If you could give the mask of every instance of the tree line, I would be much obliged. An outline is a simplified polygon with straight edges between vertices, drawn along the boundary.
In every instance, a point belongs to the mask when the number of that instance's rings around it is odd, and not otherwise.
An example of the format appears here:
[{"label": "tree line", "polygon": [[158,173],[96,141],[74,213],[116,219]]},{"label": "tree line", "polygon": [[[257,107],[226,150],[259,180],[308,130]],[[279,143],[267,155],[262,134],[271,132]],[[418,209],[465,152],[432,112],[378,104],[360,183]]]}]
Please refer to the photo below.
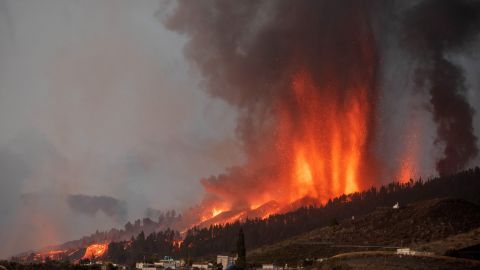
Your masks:
[{"label": "tree line", "polygon": [[207,228],[194,227],[188,230],[180,238],[180,233],[170,229],[154,232],[145,237],[144,231],[140,232],[137,237],[133,237],[128,241],[112,242],[109,246],[107,258],[115,262],[129,264],[144,260],[154,260],[169,256],[187,259],[213,256],[217,254],[235,254],[239,229],[243,230],[247,250],[284,240],[290,237],[304,233],[320,227],[327,226],[340,220],[363,215],[373,211],[378,207],[392,207],[395,203],[406,204],[429,199],[445,197],[460,198],[480,205],[480,168],[476,167],[449,176],[437,177],[426,180],[419,179],[403,183],[395,182],[378,187],[373,187],[367,190],[337,197],[329,200],[326,204],[302,207],[292,212],[272,215],[265,219],[248,219],[220,225],[212,225]]}]

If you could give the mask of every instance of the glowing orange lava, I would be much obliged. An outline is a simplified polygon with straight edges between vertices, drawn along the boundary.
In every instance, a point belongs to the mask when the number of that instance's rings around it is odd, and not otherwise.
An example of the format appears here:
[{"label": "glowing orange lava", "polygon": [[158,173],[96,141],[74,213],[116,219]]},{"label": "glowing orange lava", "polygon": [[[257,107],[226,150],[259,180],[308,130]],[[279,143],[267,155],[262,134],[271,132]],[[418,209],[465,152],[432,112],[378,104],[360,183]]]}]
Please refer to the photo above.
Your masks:
[{"label": "glowing orange lava", "polygon": [[[200,212],[202,217],[213,217],[212,223],[223,223],[248,217],[265,218],[272,214],[290,211],[302,206],[323,204],[335,197],[356,192],[371,186],[379,181],[378,177],[384,169],[378,162],[374,149],[376,126],[376,104],[380,98],[377,91],[378,77],[376,73],[379,60],[372,31],[366,18],[360,13],[352,18],[356,31],[345,30],[350,34],[343,36],[338,42],[344,46],[346,55],[337,58],[319,49],[318,55],[305,54],[300,41],[298,49],[293,41],[291,58],[281,62],[286,65],[278,68],[286,72],[281,74],[277,84],[265,84],[265,95],[260,95],[258,107],[248,107],[245,123],[239,130],[246,130],[247,161],[238,168],[233,168],[224,174],[201,180],[202,184],[213,199],[204,203]],[[405,163],[401,178],[411,175],[413,160]],[[321,45],[336,47],[337,42],[322,41]],[[208,220],[203,224],[212,224]],[[250,128],[255,129],[249,134]]]},{"label": "glowing orange lava", "polygon": [[212,213],[212,217],[214,217],[223,212],[224,211],[214,208],[213,207]]},{"label": "glowing orange lava", "polygon": [[35,254],[34,259],[36,261],[41,261],[43,262],[48,258],[52,260],[61,260],[64,255],[66,254],[66,250],[49,250],[51,251],[42,252]]},{"label": "glowing orange lava", "polygon": [[[296,105],[300,110],[293,113],[289,110],[291,104],[284,106],[280,105],[278,116],[279,122],[277,133],[279,142],[284,153],[284,161],[287,172],[283,173],[285,178],[283,182],[288,182],[288,202],[293,202],[307,196],[316,198],[322,203],[332,197],[357,191],[359,190],[359,182],[362,175],[362,155],[365,151],[370,113],[367,101],[367,89],[361,85],[356,85],[357,89],[353,91],[345,91],[344,95],[340,101],[335,88],[318,91],[318,87],[311,78],[308,72],[303,71],[294,76],[292,82],[292,90]],[[298,116],[293,120],[292,115]]]},{"label": "glowing orange lava", "polygon": [[410,132],[403,137],[403,150],[400,156],[400,162],[399,167],[394,180],[403,183],[407,182],[416,177],[418,177],[418,171],[419,163],[418,158],[420,150],[420,138],[419,134],[421,134],[422,128],[421,122],[417,119],[419,118],[412,117],[412,119],[409,123],[410,128]]},{"label": "glowing orange lava", "polygon": [[101,257],[105,254],[108,249],[108,243],[95,243],[97,244],[92,244],[87,247],[84,256],[83,255],[82,259],[93,259]]},{"label": "glowing orange lava", "polygon": [[181,246],[183,242],[183,240],[173,240],[173,245],[176,249],[180,249]]},{"label": "glowing orange lava", "polygon": [[[325,203],[329,199],[344,194],[355,192],[370,185],[366,178],[369,173],[371,163],[366,156],[368,145],[368,131],[371,126],[371,120],[372,114],[368,86],[362,79],[350,86],[330,84],[319,86],[308,71],[302,70],[292,76],[290,85],[292,97],[278,102],[275,113],[275,125],[274,138],[276,149],[276,159],[279,165],[275,167],[274,178],[258,179],[262,182],[271,183],[271,187],[250,197],[248,193],[244,198],[248,204],[246,209],[238,214],[219,220],[219,214],[230,210],[232,205],[228,206],[211,205],[202,214],[201,223],[217,217],[213,224],[231,222],[249,217],[265,218],[272,214],[282,211],[282,207],[296,202],[304,198],[312,198],[321,203]],[[255,210],[272,201],[279,204],[269,209]],[[352,86],[356,89],[347,89]]]}]

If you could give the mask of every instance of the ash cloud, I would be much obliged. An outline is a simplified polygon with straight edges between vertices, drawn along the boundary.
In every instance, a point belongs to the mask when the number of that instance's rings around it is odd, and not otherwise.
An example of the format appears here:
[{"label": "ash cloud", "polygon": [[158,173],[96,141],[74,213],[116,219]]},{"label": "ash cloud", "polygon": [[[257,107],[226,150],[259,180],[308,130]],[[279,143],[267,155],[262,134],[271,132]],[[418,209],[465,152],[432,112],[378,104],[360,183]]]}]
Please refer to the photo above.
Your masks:
[{"label": "ash cloud", "polygon": [[[277,184],[282,168],[282,153],[277,150],[275,123],[279,104],[285,105],[293,123],[292,134],[302,126],[301,108],[296,105],[289,84],[294,73],[303,67],[312,72],[314,82],[323,87],[319,92],[325,91],[331,85],[337,88],[335,103],[343,104],[347,95],[353,91],[348,85],[368,84],[366,103],[370,109],[367,124],[368,133],[362,160],[366,186],[376,182],[393,180],[403,167],[412,171],[412,177],[426,177],[436,174],[444,175],[466,167],[474,160],[478,152],[477,140],[473,127],[474,110],[479,104],[470,104],[465,96],[468,78],[464,76],[462,68],[451,59],[453,54],[463,51],[474,40],[478,26],[478,4],[472,1],[425,1],[230,1],[179,1],[175,10],[162,20],[169,29],[189,37],[183,52],[203,76],[202,87],[212,96],[224,100],[236,108],[239,113],[236,130],[246,156],[244,165],[226,169],[224,173],[204,178],[201,182],[207,193],[203,203],[212,205],[212,201],[233,201],[235,206],[241,206],[251,197],[259,197],[267,190],[280,198],[285,194],[285,187]],[[430,96],[420,93],[419,89],[427,89]],[[417,66],[415,75],[410,71]]]},{"label": "ash cloud", "polygon": [[[362,91],[356,85],[367,85],[366,102],[369,109],[366,126],[368,131],[365,147],[369,147],[375,137],[374,120],[377,98],[377,73],[380,65],[376,54],[376,43],[370,19],[371,13],[380,6],[379,1],[179,1],[176,10],[163,21],[168,28],[188,36],[189,40],[184,50],[185,54],[204,77],[202,84],[207,92],[213,96],[225,100],[239,110],[236,132],[242,142],[247,159],[245,166],[230,168],[223,174],[202,179],[202,184],[210,195],[241,205],[243,198],[260,195],[264,192],[271,192],[282,198],[285,186],[278,187],[280,174],[285,166],[283,158],[275,137],[280,106],[284,107],[292,122],[291,135],[296,136],[295,131],[307,124],[322,128],[321,118],[317,123],[304,123],[302,116],[304,109],[296,102],[291,89],[292,76],[301,69],[309,71],[320,95],[329,95],[330,87],[336,88],[333,99],[340,111],[347,111],[346,97],[356,91]],[[362,170],[371,171],[370,153],[366,151],[362,155]]]},{"label": "ash cloud", "polygon": [[416,81],[418,90],[427,90],[430,95],[430,109],[437,127],[437,137],[435,143],[444,148],[443,155],[436,163],[437,172],[441,175],[446,175],[465,168],[478,154],[477,138],[474,133],[473,122],[475,110],[468,101],[466,94],[467,89],[465,76],[463,68],[451,60],[456,53],[465,51],[474,40],[480,29],[480,5],[479,1],[457,0],[430,0],[424,1],[413,7],[407,12],[404,18],[405,43],[410,51],[415,55],[419,63],[416,69]]},{"label": "ash cloud", "polygon": [[94,216],[97,212],[101,211],[110,217],[114,218],[119,221],[124,221],[127,216],[127,211],[126,202],[112,197],[106,196],[94,196],[79,194],[73,195],[67,195],[67,201],[70,208],[79,213],[88,214],[86,215]]}]

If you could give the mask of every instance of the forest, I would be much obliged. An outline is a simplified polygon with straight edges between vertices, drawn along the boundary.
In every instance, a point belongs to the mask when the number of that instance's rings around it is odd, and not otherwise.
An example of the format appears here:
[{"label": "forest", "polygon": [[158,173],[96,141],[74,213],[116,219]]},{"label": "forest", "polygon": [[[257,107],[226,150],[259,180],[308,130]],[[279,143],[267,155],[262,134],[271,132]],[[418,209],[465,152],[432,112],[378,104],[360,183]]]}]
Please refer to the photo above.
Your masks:
[{"label": "forest", "polygon": [[117,263],[130,265],[137,261],[153,261],[168,256],[176,258],[186,258],[188,262],[193,258],[209,258],[217,254],[233,254],[235,250],[235,245],[239,230],[243,229],[245,236],[245,243],[247,251],[265,245],[274,243],[309,231],[320,227],[333,225],[344,219],[350,219],[354,216],[359,216],[369,213],[379,207],[391,207],[397,202],[401,205],[429,199],[447,197],[464,199],[480,205],[480,168],[476,167],[449,176],[437,177],[426,180],[419,179],[403,183],[395,182],[378,187],[373,187],[367,190],[337,197],[330,200],[325,205],[306,206],[288,213],[272,215],[265,219],[248,219],[220,225],[213,225],[207,228],[194,227],[181,234],[176,231],[169,229],[154,232],[146,236],[143,231],[129,240],[110,243],[107,255],[107,259]]}]

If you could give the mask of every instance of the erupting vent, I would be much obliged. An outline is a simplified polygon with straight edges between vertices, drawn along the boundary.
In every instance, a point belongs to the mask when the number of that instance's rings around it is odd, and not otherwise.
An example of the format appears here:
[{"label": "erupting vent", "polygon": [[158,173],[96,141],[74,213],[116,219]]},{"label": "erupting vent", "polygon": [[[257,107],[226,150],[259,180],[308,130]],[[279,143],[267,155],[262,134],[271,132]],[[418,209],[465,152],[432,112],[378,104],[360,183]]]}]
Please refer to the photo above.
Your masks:
[{"label": "erupting vent", "polygon": [[[419,91],[429,105],[428,112],[437,126],[435,147],[439,146],[441,156],[435,158],[437,172],[441,175],[449,174],[466,167],[478,154],[477,139],[473,132],[472,118],[474,110],[465,98],[466,83],[462,68],[447,56],[472,41],[478,32],[479,20],[473,10],[480,10],[480,5],[474,1],[423,1],[417,5],[404,5],[405,12],[398,21],[388,19],[388,14],[396,14],[396,6],[379,1],[277,1],[234,1],[228,2],[181,1],[165,22],[166,27],[189,37],[185,49],[187,58],[198,68],[203,78],[202,85],[209,94],[226,102],[238,111],[237,131],[245,156],[245,163],[228,169],[222,174],[201,179],[207,195],[197,209],[183,216],[197,216],[193,223],[203,222],[218,223],[249,217],[263,217],[306,202],[323,203],[336,196],[361,190],[384,181],[406,181],[418,175],[419,153],[426,153],[421,143],[427,138],[421,134],[424,125],[404,116],[404,108],[386,108],[397,104],[381,103],[394,97],[414,97],[415,91]],[[410,122],[400,129],[394,125],[393,132],[384,121],[399,111],[399,119]],[[415,76],[392,65],[393,59],[409,65]],[[404,80],[410,80],[411,84],[403,84]]]},{"label": "erupting vent", "polygon": [[344,100],[340,101],[334,84],[327,85],[325,90],[320,91],[308,72],[300,72],[294,78],[292,84],[294,100],[296,112],[291,111],[289,105],[285,106],[281,104],[278,117],[279,121],[277,132],[282,162],[287,171],[284,172],[285,182],[289,182],[287,188],[288,203],[291,203],[306,196],[317,198],[321,203],[334,196],[357,191],[359,186],[362,155],[365,151],[368,124],[370,112],[367,100],[368,92],[365,85],[356,85],[357,89],[346,92]]},{"label": "erupting vent", "polygon": [[[198,63],[207,80],[210,92],[240,109],[240,114],[237,130],[245,148],[247,159],[244,165],[230,169],[224,174],[201,180],[208,194],[199,209],[201,221],[212,219],[213,223],[227,222],[248,217],[264,218],[273,213],[291,210],[292,205],[317,204],[324,203],[330,198],[362,189],[371,185],[377,168],[376,162],[370,151],[374,134],[377,92],[378,53],[368,15],[368,6],[354,2],[347,5],[326,2],[310,5],[295,5],[295,13],[288,2],[280,2],[272,21],[261,27],[253,40],[242,48],[244,38],[251,38],[249,25],[232,25],[238,35],[238,40],[233,40],[223,31],[213,33],[218,43],[209,44],[209,49],[216,48],[220,54],[205,65],[202,25],[195,25],[189,29],[192,39],[188,46],[191,58]],[[183,29],[184,18],[173,15],[170,22],[173,29]],[[234,5],[212,8],[226,8],[218,14],[236,14]],[[258,6],[245,4],[244,8],[250,9],[253,17]],[[191,5],[181,5],[180,9],[192,9]],[[220,20],[228,18],[214,17]]]}]

